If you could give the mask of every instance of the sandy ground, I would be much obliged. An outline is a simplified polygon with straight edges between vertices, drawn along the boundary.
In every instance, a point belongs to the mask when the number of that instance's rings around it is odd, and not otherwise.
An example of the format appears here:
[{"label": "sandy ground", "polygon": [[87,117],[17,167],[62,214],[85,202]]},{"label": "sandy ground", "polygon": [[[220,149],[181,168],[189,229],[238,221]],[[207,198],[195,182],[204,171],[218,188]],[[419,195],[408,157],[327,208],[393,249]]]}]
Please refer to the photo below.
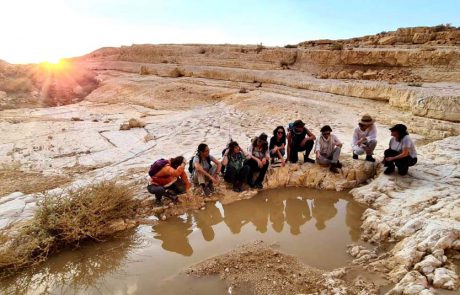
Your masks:
[{"label": "sandy ground", "polygon": [[[317,134],[322,125],[330,124],[335,134],[345,143],[341,156],[349,169],[355,171],[350,181],[357,180],[357,171],[368,169],[363,166],[356,168],[351,158],[351,135],[362,113],[369,113],[377,118],[379,141],[376,152],[379,161],[390,137],[388,126],[397,122],[405,122],[416,132],[410,135],[417,143],[428,142],[456,133],[460,123],[415,116],[383,100],[372,100],[330,93],[333,85],[324,91],[281,85],[240,82],[191,77],[173,78],[150,76],[114,71],[104,71],[100,76],[103,85],[78,104],[51,108],[7,110],[0,112],[0,161],[3,170],[0,200],[0,228],[31,218],[34,211],[37,193],[44,189],[63,188],[56,176],[74,186],[82,186],[102,179],[115,178],[134,184],[139,192],[139,198],[147,204],[152,199],[145,191],[148,167],[155,159],[180,155],[190,158],[200,142],[205,142],[210,146],[212,154],[218,156],[231,137],[243,146],[248,146],[252,137],[264,132],[270,135],[274,128],[300,118],[307,122],[307,127]],[[377,243],[386,241],[399,242],[402,253],[392,250],[384,261],[386,268],[374,267],[376,271],[388,273],[395,282],[407,282],[407,286],[415,284],[417,276],[404,278],[414,270],[426,279],[422,290],[428,290],[433,284],[437,287],[456,288],[459,279],[451,272],[453,255],[446,252],[460,250],[460,236],[458,192],[459,137],[450,137],[444,141],[434,143],[420,150],[420,163],[410,170],[410,175],[406,177],[381,175],[369,185],[354,191],[354,197],[372,207],[365,213],[364,237]],[[277,182],[287,186],[296,174],[293,184],[303,186],[314,181],[305,176],[311,169],[306,165],[283,172],[271,173]],[[202,199],[190,199],[185,205],[163,208],[146,208],[145,217],[150,213],[165,217],[203,206]],[[320,180],[313,185],[332,183],[326,188],[337,189],[336,182],[348,179],[350,174],[344,170],[338,178],[331,178],[326,169],[312,164]],[[430,255],[439,260],[431,272],[415,265]],[[120,130],[120,125],[132,118],[145,122],[144,128]],[[26,172],[26,181],[8,181],[12,185],[4,186],[5,180]],[[404,211],[406,199],[415,205]],[[287,80],[295,78],[297,74],[285,75]],[[45,187],[39,184],[39,180],[51,184]],[[248,93],[239,93],[242,87],[248,89]],[[380,171],[377,167],[372,167],[374,173]],[[444,246],[435,246],[441,240]]]},{"label": "sandy ground", "polygon": [[296,258],[276,250],[275,245],[269,246],[262,242],[255,242],[241,247],[224,255],[212,258],[189,268],[187,274],[199,277],[217,275],[226,282],[230,294],[351,294],[377,294],[377,288],[373,283],[358,277],[346,280],[344,278],[346,269],[339,269],[329,272],[313,268],[303,264]]}]

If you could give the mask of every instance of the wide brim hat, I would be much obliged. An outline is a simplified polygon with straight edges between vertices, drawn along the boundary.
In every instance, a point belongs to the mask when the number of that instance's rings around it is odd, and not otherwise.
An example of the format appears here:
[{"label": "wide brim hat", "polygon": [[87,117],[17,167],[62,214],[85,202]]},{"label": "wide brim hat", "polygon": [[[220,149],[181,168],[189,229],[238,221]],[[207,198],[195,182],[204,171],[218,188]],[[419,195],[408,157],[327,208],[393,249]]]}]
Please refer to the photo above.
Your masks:
[{"label": "wide brim hat", "polygon": [[304,127],[305,125],[305,123],[301,120],[297,120],[293,122],[293,127]]},{"label": "wide brim hat", "polygon": [[260,140],[264,142],[265,143],[267,143],[268,138],[267,134],[263,133],[259,135],[258,138]]},{"label": "wide brim hat", "polygon": [[359,123],[365,125],[373,125],[371,124],[375,123],[375,119],[374,119],[368,114],[364,114],[361,118],[361,119]]}]

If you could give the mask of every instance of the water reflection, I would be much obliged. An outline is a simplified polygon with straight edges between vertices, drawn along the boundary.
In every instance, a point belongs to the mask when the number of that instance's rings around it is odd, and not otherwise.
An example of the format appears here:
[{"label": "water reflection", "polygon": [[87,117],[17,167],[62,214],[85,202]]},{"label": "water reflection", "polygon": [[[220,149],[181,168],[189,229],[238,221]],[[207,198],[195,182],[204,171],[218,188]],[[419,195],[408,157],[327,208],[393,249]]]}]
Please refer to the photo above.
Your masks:
[{"label": "water reflection", "polygon": [[104,286],[103,278],[111,274],[120,273],[120,268],[128,262],[127,258],[131,252],[141,246],[141,242],[137,235],[130,231],[123,234],[123,236],[117,237],[103,243],[89,243],[82,245],[78,251],[66,251],[53,257],[53,258],[41,265],[29,269],[13,277],[8,278],[0,282],[0,294],[50,294],[58,292],[59,294],[85,292],[86,289],[92,288],[97,284],[102,290]]},{"label": "water reflection", "polygon": [[220,206],[213,203],[208,203],[206,209],[187,214],[182,217],[174,217],[153,227],[155,234],[154,238],[162,241],[163,249],[186,256],[191,256],[194,252],[188,238],[195,227],[201,231],[202,236],[205,241],[212,241],[215,237],[215,226],[223,222],[232,234],[239,234],[245,225],[252,224],[256,231],[263,234],[267,233],[269,224],[276,233],[282,233],[286,223],[291,235],[302,235],[302,229],[311,221],[317,231],[322,231],[326,229],[328,224],[338,214],[337,203],[342,200],[345,216],[344,222],[348,228],[349,236],[352,241],[358,240],[360,235],[361,217],[364,208],[357,203],[349,200],[342,199],[330,192],[319,192],[306,190],[302,193],[293,194],[285,191],[277,190],[263,192],[254,198],[227,205]]},{"label": "water reflection", "polygon": [[192,220],[192,216],[188,214],[185,219],[178,217],[172,217],[166,222],[162,222],[152,227],[155,233],[154,238],[162,241],[162,248],[168,251],[175,252],[181,254],[185,256],[190,256],[193,254],[193,250],[191,246],[187,237],[193,232],[192,228],[193,224]]}]

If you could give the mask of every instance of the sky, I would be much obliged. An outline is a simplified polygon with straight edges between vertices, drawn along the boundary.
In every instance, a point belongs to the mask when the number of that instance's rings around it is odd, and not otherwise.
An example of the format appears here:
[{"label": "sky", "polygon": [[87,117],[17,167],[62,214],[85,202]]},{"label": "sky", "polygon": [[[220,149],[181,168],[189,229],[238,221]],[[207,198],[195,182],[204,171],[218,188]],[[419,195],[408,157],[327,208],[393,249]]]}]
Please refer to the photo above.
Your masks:
[{"label": "sky", "polygon": [[443,23],[449,23],[455,26],[460,26],[460,0],[431,1],[423,0],[282,0],[245,0],[220,1],[216,0],[5,0],[0,0],[0,59],[13,63],[26,63],[48,61],[55,61],[60,58],[78,56],[88,53],[101,47],[149,43],[154,44],[174,43],[241,44],[263,44],[269,46],[282,46],[314,39],[334,39],[347,38],[394,30],[400,27],[437,25]]}]

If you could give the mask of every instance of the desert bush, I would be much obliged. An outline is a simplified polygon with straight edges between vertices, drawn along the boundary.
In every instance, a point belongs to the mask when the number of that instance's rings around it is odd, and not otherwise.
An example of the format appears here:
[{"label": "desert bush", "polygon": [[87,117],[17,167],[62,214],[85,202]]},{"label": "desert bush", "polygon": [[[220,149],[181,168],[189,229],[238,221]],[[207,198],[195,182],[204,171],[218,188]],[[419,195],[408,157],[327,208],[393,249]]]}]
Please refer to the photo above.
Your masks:
[{"label": "desert bush", "polygon": [[198,52],[200,54],[205,54],[206,53],[206,49],[204,48],[200,48]]},{"label": "desert bush", "polygon": [[330,45],[330,50],[343,50],[343,45],[340,43],[334,43]]},{"label": "desert bush", "polygon": [[283,47],[285,48],[298,48],[298,45],[297,45],[288,44]]},{"label": "desert bush", "polygon": [[452,28],[452,25],[449,23],[445,23],[447,24],[443,24],[437,25],[433,28],[435,32],[439,32],[448,30]]},{"label": "desert bush", "polygon": [[262,43],[261,43],[257,45],[256,48],[256,53],[259,54],[262,50],[266,49],[263,45]]},{"label": "desert bush", "polygon": [[249,92],[245,87],[241,87],[243,88],[240,88],[239,93],[244,94]]},{"label": "desert bush", "polygon": [[407,84],[408,86],[415,87],[422,87],[423,84],[420,82],[411,82]]},{"label": "desert bush", "polygon": [[87,240],[102,241],[117,230],[110,226],[113,222],[134,217],[136,206],[131,188],[125,185],[118,184],[114,181],[106,181],[68,191],[57,195],[47,194],[39,201],[37,210],[31,222],[26,225],[12,238],[3,233],[0,234],[0,269],[0,276],[6,276],[27,266],[42,262],[50,255],[65,247],[73,247],[78,246],[80,242]]},{"label": "desert bush", "polygon": [[171,77],[175,78],[182,77],[185,75],[183,70],[176,67],[177,68],[175,68],[169,72],[168,76]]},{"label": "desert bush", "polygon": [[140,75],[150,75],[151,73],[148,68],[147,66],[142,65],[140,68]]}]

